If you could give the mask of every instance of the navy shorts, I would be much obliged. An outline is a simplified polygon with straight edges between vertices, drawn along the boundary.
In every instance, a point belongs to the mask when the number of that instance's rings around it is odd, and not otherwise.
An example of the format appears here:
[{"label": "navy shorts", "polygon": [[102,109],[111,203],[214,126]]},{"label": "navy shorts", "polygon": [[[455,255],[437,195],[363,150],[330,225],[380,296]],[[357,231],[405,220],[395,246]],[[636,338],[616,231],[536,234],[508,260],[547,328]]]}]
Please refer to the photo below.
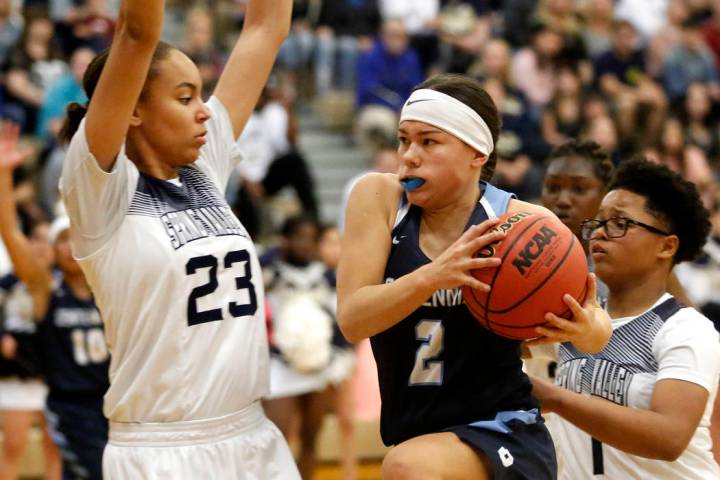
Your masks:
[{"label": "navy shorts", "polygon": [[108,422],[102,412],[102,398],[69,398],[65,397],[59,398],[51,393],[47,398],[46,411],[46,417],[50,433],[61,453],[63,473],[63,480],[88,479],[102,479],[102,457],[108,436]]},{"label": "navy shorts", "polygon": [[557,476],[557,463],[554,444],[542,417],[538,416],[537,423],[529,424],[514,420],[506,424],[512,429],[511,433],[506,433],[465,425],[448,428],[446,431],[454,433],[463,441],[486,455],[492,466],[495,480],[555,480]]}]

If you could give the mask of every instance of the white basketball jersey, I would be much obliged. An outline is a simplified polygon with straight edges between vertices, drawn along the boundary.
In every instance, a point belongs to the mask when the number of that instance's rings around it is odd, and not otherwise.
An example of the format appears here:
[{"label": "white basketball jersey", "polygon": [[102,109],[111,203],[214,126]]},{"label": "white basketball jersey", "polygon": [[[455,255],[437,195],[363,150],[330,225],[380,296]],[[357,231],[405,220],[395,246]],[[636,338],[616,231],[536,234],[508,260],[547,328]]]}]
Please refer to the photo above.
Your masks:
[{"label": "white basketball jersey", "polygon": [[213,418],[236,412],[264,395],[268,389],[268,351],[265,322],[263,282],[253,243],[222,196],[232,167],[234,139],[230,118],[220,101],[213,97],[207,104],[212,116],[206,123],[207,141],[194,165],[178,169],[180,183],[156,179],[139,173],[122,148],[112,172],[102,172],[88,149],[84,120],[71,143],[61,179],[62,194],[72,222],[71,234],[73,250],[91,286],[104,321],[107,340],[111,351],[110,387],[105,396],[104,414],[113,422],[167,422]]},{"label": "white basketball jersey", "polygon": [[671,309],[673,298],[665,293],[651,309],[639,316],[613,319],[613,333],[609,343],[600,353],[592,355],[581,353],[570,344],[562,344],[555,382],[568,389],[582,394],[596,396],[630,408],[649,409],[655,383],[664,379],[677,379],[696,384],[706,389],[709,395],[703,416],[688,446],[676,461],[670,462],[636,456],[599,442],[563,418],[554,414],[548,425],[556,445],[559,461],[563,466],[558,478],[565,480],[590,479],[720,479],[720,470],[711,453],[712,443],[709,431],[710,421],[720,373],[720,352],[719,337],[711,322],[692,308]]}]

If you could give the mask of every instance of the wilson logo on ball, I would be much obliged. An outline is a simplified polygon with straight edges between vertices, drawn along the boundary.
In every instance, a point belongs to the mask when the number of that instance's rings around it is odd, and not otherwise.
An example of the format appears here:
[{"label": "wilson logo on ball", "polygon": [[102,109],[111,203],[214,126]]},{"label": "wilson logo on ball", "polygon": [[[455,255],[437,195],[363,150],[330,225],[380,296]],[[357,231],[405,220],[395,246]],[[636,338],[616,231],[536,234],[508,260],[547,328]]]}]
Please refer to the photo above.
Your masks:
[{"label": "wilson logo on ball", "polygon": [[[513,225],[525,218],[534,215],[529,212],[520,212],[509,217],[502,223],[491,229],[490,232],[497,231],[507,232],[512,229]],[[500,242],[496,242],[483,247],[476,252],[475,256],[481,258],[488,258],[494,256],[496,252],[495,247]]]}]

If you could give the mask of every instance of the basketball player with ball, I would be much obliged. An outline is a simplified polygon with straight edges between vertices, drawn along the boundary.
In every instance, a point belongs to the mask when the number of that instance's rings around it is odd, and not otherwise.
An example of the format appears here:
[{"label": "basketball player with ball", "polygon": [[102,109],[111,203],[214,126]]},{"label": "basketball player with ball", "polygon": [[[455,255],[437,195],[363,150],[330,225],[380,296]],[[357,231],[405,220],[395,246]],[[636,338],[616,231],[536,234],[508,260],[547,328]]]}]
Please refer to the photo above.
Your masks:
[{"label": "basketball player with ball", "polygon": [[[599,352],[610,336],[610,320],[595,300],[594,276],[567,281],[577,269],[586,273],[587,265],[580,249],[581,264],[567,258],[577,258],[570,232],[545,208],[519,201],[488,183],[495,167],[499,117],[493,102],[476,81],[461,76],[441,75],[419,84],[402,109],[398,133],[400,164],[397,174],[369,174],[357,183],[349,199],[338,280],[338,319],[344,334],[352,342],[370,337],[378,369],[382,402],[381,432],[384,443],[395,446],[385,457],[382,469],[383,479],[555,479],[557,469],[553,444],[531,393],[531,383],[522,370],[519,338],[539,337],[572,342],[581,352]],[[468,293],[477,296],[472,313],[466,302]],[[534,285],[518,283],[523,274],[533,279]],[[547,296],[557,309],[547,308],[541,297]],[[517,308],[530,318],[511,315]],[[527,301],[535,306],[526,311]]]}]

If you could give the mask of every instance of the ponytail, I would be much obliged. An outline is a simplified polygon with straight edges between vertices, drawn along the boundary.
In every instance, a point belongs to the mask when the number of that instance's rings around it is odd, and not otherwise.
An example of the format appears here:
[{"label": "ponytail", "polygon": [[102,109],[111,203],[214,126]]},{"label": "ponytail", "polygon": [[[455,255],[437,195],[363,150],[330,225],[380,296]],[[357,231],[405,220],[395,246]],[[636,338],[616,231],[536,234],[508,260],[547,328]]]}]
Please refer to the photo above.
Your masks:
[{"label": "ponytail", "polygon": [[59,138],[62,143],[69,143],[72,138],[78,129],[81,122],[87,112],[87,106],[72,101],[66,108],[66,116],[62,127],[59,133]]}]

